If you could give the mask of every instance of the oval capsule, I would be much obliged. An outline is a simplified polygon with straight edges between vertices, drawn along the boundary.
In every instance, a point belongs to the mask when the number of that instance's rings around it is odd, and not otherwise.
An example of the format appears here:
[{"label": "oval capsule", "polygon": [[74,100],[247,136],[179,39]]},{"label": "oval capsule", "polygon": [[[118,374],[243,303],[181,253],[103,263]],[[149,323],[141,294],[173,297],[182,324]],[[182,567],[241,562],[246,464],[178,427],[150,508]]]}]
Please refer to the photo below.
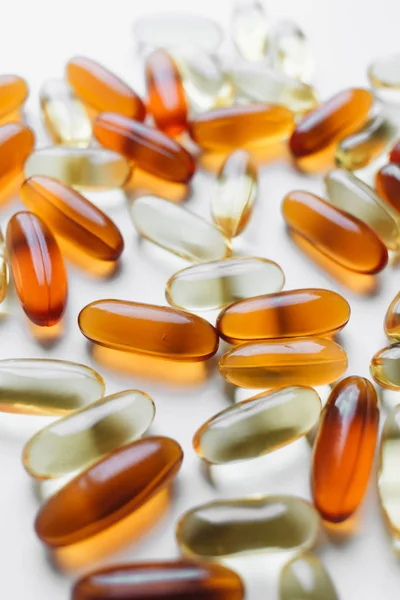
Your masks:
[{"label": "oval capsule", "polygon": [[301,81],[307,82],[311,80],[315,69],[314,59],[309,42],[305,34],[295,22],[289,20],[285,20],[278,23],[274,28],[271,43],[271,62],[274,69]]},{"label": "oval capsule", "polygon": [[390,304],[386,313],[384,323],[384,329],[386,334],[389,339],[396,342],[400,342],[400,292],[398,292]]},{"label": "oval capsule", "polygon": [[20,174],[24,167],[24,164],[33,150],[35,142],[35,138],[31,129],[19,123],[8,123],[0,127],[0,183]]},{"label": "oval capsule", "polygon": [[379,496],[381,506],[386,524],[393,540],[394,547],[397,551],[400,541],[400,520],[399,516],[400,494],[400,477],[398,467],[398,459],[400,448],[400,406],[396,405],[387,417],[382,432],[380,445],[378,475],[377,479]]},{"label": "oval capsule", "polygon": [[393,163],[400,165],[400,142],[397,142],[393,147],[391,150],[389,157],[390,162]]},{"label": "oval capsule", "polygon": [[396,213],[400,213],[400,164],[390,163],[381,168],[375,175],[375,184],[377,192],[390,207],[395,210]]},{"label": "oval capsule", "polygon": [[0,75],[0,117],[2,118],[17,110],[19,110],[25,102],[28,96],[28,87],[26,81],[21,77],[14,75]]},{"label": "oval capsule", "polygon": [[246,2],[236,2],[234,6],[232,17],[232,33],[233,41],[239,54],[247,61],[254,62],[264,61],[269,51],[271,30],[271,24],[264,7],[260,0],[250,0]]},{"label": "oval capsule", "polygon": [[393,344],[378,351],[372,358],[370,366],[370,373],[376,383],[385,388],[397,391],[400,390],[400,344]]},{"label": "oval capsule", "polygon": [[339,600],[336,590],[328,573],[319,559],[311,553],[305,552],[293,558],[283,566],[279,579],[279,600]]},{"label": "oval capsule", "polygon": [[0,304],[4,300],[7,294],[9,280],[8,265],[6,246],[4,238],[1,229],[0,232]]},{"label": "oval capsule", "polygon": [[373,62],[368,69],[368,76],[371,84],[374,89],[380,96],[384,97],[387,102],[398,102],[400,91],[400,78],[399,74],[400,64],[400,54],[393,54],[381,58]]}]

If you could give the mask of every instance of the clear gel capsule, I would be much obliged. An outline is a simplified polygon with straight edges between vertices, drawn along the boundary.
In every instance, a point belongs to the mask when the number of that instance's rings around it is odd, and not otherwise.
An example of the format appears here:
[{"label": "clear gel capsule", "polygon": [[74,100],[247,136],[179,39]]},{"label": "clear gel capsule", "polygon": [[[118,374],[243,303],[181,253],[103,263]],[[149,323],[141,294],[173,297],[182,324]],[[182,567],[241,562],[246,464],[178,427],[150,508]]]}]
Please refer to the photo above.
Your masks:
[{"label": "clear gel capsule", "polygon": [[269,19],[260,0],[236,0],[233,8],[232,21],[232,34],[234,43],[240,55],[245,59],[249,61],[261,61],[265,59],[269,51],[270,39],[270,32],[271,28]]},{"label": "clear gel capsule", "polygon": [[311,80],[314,72],[314,61],[310,46],[307,37],[297,24],[291,21],[283,21],[275,27],[272,38],[271,45],[272,64],[274,68],[282,72],[291,77],[307,82]]},{"label": "clear gel capsule", "polygon": [[394,344],[378,351],[372,358],[370,366],[370,371],[373,378],[378,384],[385,388],[398,391],[400,390],[400,344]]},{"label": "clear gel capsule", "polygon": [[379,59],[373,62],[368,69],[368,75],[371,85],[382,98],[388,101],[399,102],[400,98],[400,54],[393,54]]},{"label": "clear gel capsule", "polygon": [[385,317],[384,326],[385,332],[388,338],[394,342],[400,342],[400,292],[398,292],[394,298],[389,306]]},{"label": "clear gel capsule", "polygon": [[331,579],[323,564],[315,555],[306,552],[295,557],[284,566],[281,572],[279,580],[279,600],[338,600],[338,596]]},{"label": "clear gel capsule", "polygon": [[378,488],[380,501],[385,521],[392,536],[395,549],[398,550],[400,546],[400,471],[398,467],[400,448],[400,406],[396,406],[389,414],[386,419],[382,432],[380,444],[378,479]]}]

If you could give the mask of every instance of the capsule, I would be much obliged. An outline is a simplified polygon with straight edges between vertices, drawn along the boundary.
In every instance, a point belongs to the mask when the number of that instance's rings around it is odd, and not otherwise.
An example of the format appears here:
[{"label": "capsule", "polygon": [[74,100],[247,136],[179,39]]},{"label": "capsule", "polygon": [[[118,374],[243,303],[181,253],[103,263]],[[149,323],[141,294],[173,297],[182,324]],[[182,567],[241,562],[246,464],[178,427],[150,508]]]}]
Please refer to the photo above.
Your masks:
[{"label": "capsule", "polygon": [[274,552],[285,551],[298,551],[312,547],[316,541],[320,526],[320,522],[317,512],[309,503],[299,498],[290,496],[275,496],[271,495],[216,501],[196,507],[183,515],[177,525],[176,535],[182,554],[210,559],[270,551]]},{"label": "capsule", "polygon": [[146,115],[146,110],[144,104],[140,98],[129,86],[113,73],[92,59],[85,57],[75,57],[68,62],[66,68],[66,78],[78,97],[86,104],[97,112],[110,111],[115,112],[140,121],[143,121]]},{"label": "capsule", "polygon": [[315,506],[325,520],[334,523],[343,522],[353,515],[360,505],[366,492],[373,462],[378,432],[379,412],[375,387],[366,379],[354,376],[345,378],[334,387],[323,410],[314,447],[312,463],[311,480],[312,490]]},{"label": "capsule", "polygon": [[310,553],[306,552],[291,559],[282,569],[279,580],[279,600],[339,600],[337,593],[330,577],[324,566],[316,556]]},{"label": "capsule", "polygon": [[387,527],[392,536],[395,549],[398,550],[400,538],[400,518],[399,514],[400,492],[400,480],[398,466],[398,459],[400,448],[400,406],[395,406],[386,419],[382,432],[380,444],[379,462],[378,479],[377,477],[379,496],[380,502]]},{"label": "capsule", "polygon": [[189,124],[189,132],[193,140],[203,149],[222,152],[227,152],[240,148],[250,149],[286,139],[292,132],[294,125],[293,113],[283,106],[258,104],[239,105],[211,110],[194,118]]},{"label": "capsule", "polygon": [[28,87],[24,79],[15,75],[0,75],[0,119],[20,109],[26,100],[28,95]]},{"label": "capsule", "polygon": [[219,369],[223,377],[231,383],[240,387],[255,388],[269,388],[287,385],[308,385],[315,386],[328,384],[338,379],[347,370],[347,355],[343,348],[331,340],[314,337],[301,337],[288,340],[276,340],[247,343],[234,348],[222,356],[219,362]]},{"label": "capsule", "polygon": [[270,22],[263,5],[259,0],[250,0],[243,2],[237,0],[234,6],[232,18],[232,33],[233,41],[239,54],[247,61],[256,62],[265,60],[268,53],[270,44],[271,26]]},{"label": "capsule", "polygon": [[400,342],[400,292],[398,292],[390,304],[387,311],[385,316],[384,327],[385,332],[387,336],[391,341],[396,342]]},{"label": "capsule", "polygon": [[5,241],[2,233],[0,229],[0,304],[5,298],[7,293],[8,285],[8,271],[6,250]]},{"label": "capsule", "polygon": [[194,361],[204,360],[214,355],[218,348],[218,335],[214,327],[207,321],[193,314],[167,307],[117,300],[99,300],[92,303],[83,308],[78,317],[79,326],[84,336],[93,342],[114,349],[141,353],[164,358]]},{"label": "capsule", "polygon": [[195,169],[194,158],[180,144],[161,132],[155,129],[123,116],[111,113],[102,113],[96,120],[94,124],[94,133],[98,141],[107,148],[119,152],[135,163],[140,168],[160,178],[176,182],[187,183],[193,176]]},{"label": "capsule", "polygon": [[393,147],[391,150],[389,157],[390,162],[393,163],[400,165],[400,142],[397,142]]},{"label": "capsule", "polygon": [[388,255],[386,247],[371,228],[358,219],[342,211],[315,195],[305,191],[292,191],[284,198],[282,209],[283,215],[289,228],[303,237],[317,249],[328,257],[342,266],[355,272],[367,274],[377,273],[385,268],[388,261]]},{"label": "capsule", "polygon": [[376,174],[375,179],[375,184],[377,192],[390,207],[395,210],[396,213],[400,213],[400,164],[390,163],[381,168]]},{"label": "capsule", "polygon": [[132,443],[115,451],[90,467],[73,479],[47,500],[38,513],[35,524],[36,533],[43,542],[52,547],[66,546],[81,541],[94,535],[111,526],[141,507],[159,491],[170,483],[180,468],[183,458],[182,449],[176,441],[165,437],[149,437]]},{"label": "capsule", "polygon": [[314,60],[308,39],[305,34],[295,22],[289,20],[285,20],[277,24],[274,28],[271,43],[271,62],[274,69],[301,81],[308,82],[312,79],[315,68]]},{"label": "capsule", "polygon": [[258,296],[239,301],[225,308],[218,317],[216,326],[223,339],[237,342],[276,338],[287,338],[314,335],[331,335],[336,333],[344,327],[350,318],[350,307],[347,301],[340,295],[332,291],[321,289],[306,289],[293,290]]},{"label": "capsule", "polygon": [[205,262],[222,259],[230,255],[230,245],[219,229],[206,221],[201,217],[181,206],[155,196],[143,196],[135,199],[131,206],[131,214],[134,225],[142,236],[159,246],[189,261],[198,262]]},{"label": "capsule", "polygon": [[393,54],[374,61],[368,68],[368,76],[371,84],[375,91],[381,95],[384,96],[385,100],[393,102],[399,101],[400,81],[399,71],[400,69],[400,54]]},{"label": "capsule", "polygon": [[63,259],[57,243],[51,231],[41,219],[32,213],[26,212],[18,212],[8,222],[6,240],[11,270],[18,295],[24,310],[29,319],[37,325],[49,327],[59,322],[66,308],[67,296],[67,276]]},{"label": "capsule", "polygon": [[57,179],[66,185],[73,187],[94,190],[100,190],[120,187],[124,185],[130,176],[132,168],[128,160],[118,153],[100,148],[76,148],[59,146],[45,148],[37,150],[30,156],[25,165],[25,178],[41,175]]},{"label": "capsule", "polygon": [[397,391],[400,391],[400,344],[394,344],[378,351],[372,358],[370,366],[370,373],[376,383],[385,388]]},{"label": "capsule", "polygon": [[380,238],[389,250],[398,250],[400,247],[400,226],[389,210],[386,204],[376,192],[372,188],[350,172],[345,170],[336,169],[329,172],[325,178],[325,183],[328,199],[335,207],[352,215],[367,224]]},{"label": "capsule", "polygon": [[35,142],[35,138],[31,129],[19,123],[8,123],[0,127],[0,183],[7,182],[9,178],[13,178],[20,174],[23,169],[25,162],[33,150]]},{"label": "capsule", "polygon": [[166,296],[168,303],[176,307],[191,311],[206,310],[220,308],[242,299],[263,294],[269,294],[281,290],[285,280],[283,271],[277,263],[258,257],[237,257],[196,265],[183,269],[172,276],[167,283]]}]

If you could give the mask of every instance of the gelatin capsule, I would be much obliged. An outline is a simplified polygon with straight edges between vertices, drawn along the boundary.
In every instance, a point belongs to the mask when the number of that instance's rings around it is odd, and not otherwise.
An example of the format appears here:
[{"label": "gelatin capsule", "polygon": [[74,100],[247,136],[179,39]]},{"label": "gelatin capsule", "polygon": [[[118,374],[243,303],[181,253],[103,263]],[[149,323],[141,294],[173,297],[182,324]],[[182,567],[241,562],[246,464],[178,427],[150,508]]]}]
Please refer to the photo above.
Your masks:
[{"label": "gelatin capsule", "polygon": [[78,322],[83,335],[95,343],[118,350],[137,352],[165,358],[195,361],[208,359],[215,354],[218,348],[218,335],[214,327],[207,321],[193,314],[168,307],[150,305],[118,300],[99,300],[92,303],[83,308],[78,317]]},{"label": "gelatin capsule", "polygon": [[395,210],[396,213],[400,213],[400,164],[390,163],[381,168],[376,174],[375,179],[375,184],[377,192],[390,207]]},{"label": "gelatin capsule", "polygon": [[64,145],[79,147],[86,147],[90,145],[92,134],[92,127],[91,122],[85,107],[81,101],[77,98],[71,88],[62,80],[49,80],[44,84],[40,90],[40,102],[42,112],[47,129],[54,143]]},{"label": "gelatin capsule", "polygon": [[400,83],[400,77],[399,73],[400,67],[400,54],[394,54],[379,59],[373,62],[368,69],[368,76],[371,84],[375,91],[384,97],[386,101],[399,102]]},{"label": "gelatin capsule", "polygon": [[7,293],[8,285],[8,271],[5,241],[2,233],[0,229],[0,304],[5,298]]},{"label": "gelatin capsule", "polygon": [[228,500],[214,501],[197,507],[185,513],[178,522],[176,534],[180,548],[184,555],[191,555],[209,559],[261,552],[298,551],[312,547],[315,543],[319,532],[320,522],[318,514],[309,503],[299,498],[290,496],[274,496],[270,495]]},{"label": "gelatin capsule", "polygon": [[293,386],[284,388],[268,393],[261,393],[222,411],[203,424],[195,434],[193,440],[194,449],[201,458],[210,464],[222,464],[259,457],[282,447],[307,434],[318,422],[321,410],[321,401],[316,391],[310,387]]},{"label": "gelatin capsule", "polygon": [[21,108],[28,96],[28,87],[24,79],[15,75],[0,75],[0,116],[1,118]]},{"label": "gelatin capsule", "polygon": [[277,263],[258,257],[236,257],[223,260],[191,266],[180,271],[173,275],[167,283],[166,292],[167,301],[173,306],[187,310],[206,310],[221,308],[234,302],[249,297],[276,292],[282,289],[285,280],[283,271]]},{"label": "gelatin capsule", "polygon": [[282,209],[283,215],[289,228],[302,236],[321,252],[334,261],[346,268],[359,273],[376,273],[384,269],[388,261],[388,255],[386,247],[371,228],[358,219],[326,202],[317,196],[308,192],[300,191],[292,191],[284,198]]},{"label": "gelatin capsule", "polygon": [[279,600],[339,600],[336,590],[328,573],[319,559],[311,553],[306,552],[295,557],[284,566],[281,572],[279,582]]},{"label": "gelatin capsule", "polygon": [[393,146],[393,147],[390,153],[390,157],[389,159],[391,163],[394,163],[400,165],[400,141]]},{"label": "gelatin capsule", "polygon": [[314,445],[311,476],[311,481],[314,504],[324,519],[330,522],[337,523],[343,522],[353,515],[360,505],[366,492],[373,462],[377,438],[379,418],[378,402],[375,387],[366,379],[354,376],[345,378],[336,385],[331,393],[322,413],[317,435]]},{"label": "gelatin capsule", "polygon": [[50,415],[63,416],[90,403],[97,401],[104,395],[105,383],[103,379],[96,371],[84,365],[72,362],[49,359],[22,359],[17,358],[0,360],[0,412],[39,415]]},{"label": "gelatin capsule", "polygon": [[347,355],[343,348],[331,340],[314,337],[300,337],[287,340],[277,340],[248,343],[235,347],[220,358],[219,367],[222,376],[231,383],[240,387],[255,388],[269,388],[287,385],[308,385],[315,386],[329,384],[338,379],[347,370]]},{"label": "gelatin capsule", "polygon": [[0,127],[0,183],[13,177],[19,175],[23,168],[25,162],[33,150],[35,142],[35,138],[31,129],[19,123],[8,123]]},{"label": "gelatin capsule", "polygon": [[384,324],[385,333],[389,339],[395,342],[400,342],[400,292],[398,292],[390,304],[386,313]]},{"label": "gelatin capsule", "polygon": [[389,531],[392,535],[394,548],[398,551],[400,539],[400,521],[399,512],[400,490],[400,481],[398,465],[398,460],[400,448],[400,406],[395,406],[386,419],[382,432],[380,444],[379,463],[378,478],[377,478],[379,497],[385,521]]},{"label": "gelatin capsule", "polygon": [[132,168],[128,160],[119,154],[102,148],[82,148],[62,147],[58,146],[45,148],[37,150],[31,155],[25,164],[25,178],[40,175],[57,179],[66,185],[79,188],[97,190],[114,188],[123,186],[130,176]]},{"label": "gelatin capsule", "polygon": [[37,325],[49,327],[56,324],[61,318],[65,310],[67,299],[67,276],[63,259],[57,243],[51,231],[41,219],[32,213],[26,212],[17,212],[10,220],[7,227],[6,241],[11,270],[19,299],[26,314],[31,321]]},{"label": "gelatin capsule", "polygon": [[100,260],[109,261],[114,261],[118,259],[124,247],[123,239],[117,226],[99,209],[77,192],[54,179],[40,176],[34,176],[25,181],[21,188],[21,197],[28,209],[36,213],[62,242],[77,247],[85,253]]},{"label": "gelatin capsule", "polygon": [[141,507],[170,482],[179,470],[183,459],[182,449],[176,441],[166,437],[149,437],[132,443],[113,452],[78,475],[46,501],[38,513],[35,524],[36,533],[43,542],[52,547],[64,546],[81,541],[98,533],[111,526]]},{"label": "gelatin capsule", "polygon": [[142,236],[161,247],[187,260],[197,262],[205,262],[222,259],[229,255],[230,249],[228,242],[219,229],[199,216],[180,205],[175,204],[164,199],[154,196],[143,196],[134,200],[131,206],[131,214],[134,225]]},{"label": "gelatin capsule", "polygon": [[400,344],[394,344],[378,351],[372,358],[370,366],[370,372],[376,383],[385,388],[398,391],[400,388]]},{"label": "gelatin capsule", "polygon": [[289,76],[304,82],[309,82],[312,78],[315,66],[313,57],[309,42],[305,34],[295,22],[287,20],[279,23],[274,27],[271,43],[271,61],[273,68]]},{"label": "gelatin capsule", "polygon": [[66,78],[78,97],[86,104],[97,112],[112,111],[143,122],[146,115],[146,110],[144,104],[140,98],[129,86],[113,73],[92,59],[85,57],[75,57],[68,62],[66,68]]},{"label": "gelatin capsule", "polygon": [[345,326],[350,317],[350,307],[347,301],[340,295],[332,291],[321,289],[303,289],[286,291],[249,298],[234,303],[223,310],[218,317],[216,326],[222,338],[228,340],[237,342],[276,338],[287,338],[314,335],[331,335],[336,333]]},{"label": "gelatin capsule", "polygon": [[148,430],[155,416],[155,407],[151,398],[143,392],[136,390],[127,390],[100,399],[52,423],[33,436],[25,446],[23,453],[23,464],[30,475],[38,479],[50,479],[64,476],[85,468],[121,447],[141,437]]},{"label": "gelatin capsule", "polygon": [[161,132],[153,128],[123,116],[111,113],[102,113],[96,120],[94,126],[94,133],[99,142],[106,147],[121,153],[142,169],[158,177],[171,181],[186,183],[191,179],[195,170],[194,158],[180,144]]},{"label": "gelatin capsule", "polygon": [[255,62],[264,60],[268,54],[270,43],[270,36],[271,28],[269,19],[260,0],[236,0],[233,8],[232,23],[232,34],[234,43],[239,53],[244,59]]}]

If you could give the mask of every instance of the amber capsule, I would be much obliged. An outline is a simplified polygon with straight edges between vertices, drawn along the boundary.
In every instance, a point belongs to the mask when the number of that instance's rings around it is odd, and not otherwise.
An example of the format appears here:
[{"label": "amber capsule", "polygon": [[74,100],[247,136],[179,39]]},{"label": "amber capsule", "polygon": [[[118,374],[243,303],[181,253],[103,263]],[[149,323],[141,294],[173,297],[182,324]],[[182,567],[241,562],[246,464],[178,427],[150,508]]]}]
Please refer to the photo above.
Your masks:
[{"label": "amber capsule", "polygon": [[394,344],[378,351],[372,358],[370,366],[370,371],[373,378],[379,385],[385,388],[398,391],[400,388],[400,344]]},{"label": "amber capsule", "polygon": [[24,79],[15,75],[0,75],[0,119],[14,112],[22,107],[28,95],[28,88]]},{"label": "amber capsule", "polygon": [[316,556],[310,553],[306,552],[293,558],[284,566],[280,575],[279,584],[279,600],[338,600],[338,596],[334,586],[330,577],[324,566]]},{"label": "amber capsule", "polygon": [[142,169],[158,177],[171,181],[186,183],[191,179],[195,170],[194,158],[181,145],[158,130],[123,116],[112,113],[102,113],[96,120],[94,126],[94,133],[99,142],[106,147],[118,152],[124,155]]},{"label": "amber capsule", "polygon": [[109,111],[115,112],[140,121],[144,120],[146,113],[145,106],[140,98],[129,86],[113,73],[92,59],[85,57],[75,57],[68,62],[66,68],[66,76],[69,83],[79,98],[86,104],[98,112]]},{"label": "amber capsule", "polygon": [[311,481],[315,505],[325,520],[335,523],[344,521],[353,515],[361,503],[365,495],[372,467],[378,433],[379,413],[376,391],[373,386],[367,379],[353,376],[344,379],[335,386],[323,410],[313,453]]},{"label": "amber capsule", "polygon": [[400,342],[400,292],[398,292],[390,304],[386,313],[384,324],[385,333],[389,339],[395,342]]},{"label": "amber capsule", "polygon": [[375,183],[378,194],[380,195],[391,208],[395,209],[396,213],[400,213],[400,164],[390,163],[381,168],[376,174],[375,179]]},{"label": "amber capsule", "polygon": [[245,60],[253,62],[264,61],[268,53],[270,44],[271,26],[270,20],[260,0],[247,0],[244,2],[240,0],[236,0],[233,10],[232,21],[232,35],[235,46],[239,53]]},{"label": "amber capsule", "polygon": [[60,320],[65,310],[67,299],[67,276],[62,255],[53,234],[44,222],[31,212],[19,212],[14,215],[8,223],[6,240],[11,270],[18,295],[25,313],[34,324],[41,326],[52,326]]},{"label": "amber capsule", "polygon": [[395,406],[386,419],[382,432],[380,445],[379,468],[377,481],[380,501],[385,521],[392,536],[395,549],[398,551],[400,542],[400,514],[399,510],[400,502],[400,478],[398,465],[399,461],[400,443],[400,406]]},{"label": "amber capsule", "polygon": [[292,191],[284,198],[282,209],[284,217],[289,228],[302,236],[321,252],[334,261],[346,268],[359,273],[377,273],[385,267],[388,261],[388,255],[386,247],[371,228],[358,219],[340,210],[313,194],[303,191]]},{"label": "amber capsule", "polygon": [[400,142],[397,142],[393,147],[390,153],[390,162],[393,163],[400,165]]},{"label": "amber capsule", "polygon": [[25,162],[33,150],[35,141],[34,135],[31,129],[19,123],[8,123],[0,127],[0,182],[17,175],[22,171]]},{"label": "amber capsule", "polygon": [[82,332],[91,341],[107,347],[119,350],[124,350],[166,358],[195,361],[204,360],[214,355],[218,348],[218,335],[214,327],[207,321],[190,313],[167,307],[116,300],[100,300],[92,303],[83,308],[78,317],[78,322]]},{"label": "amber capsule", "polygon": [[273,68],[301,81],[307,82],[311,80],[313,75],[315,66],[313,57],[309,42],[305,34],[295,22],[289,20],[285,20],[277,24],[274,28],[271,43],[271,61]]}]

